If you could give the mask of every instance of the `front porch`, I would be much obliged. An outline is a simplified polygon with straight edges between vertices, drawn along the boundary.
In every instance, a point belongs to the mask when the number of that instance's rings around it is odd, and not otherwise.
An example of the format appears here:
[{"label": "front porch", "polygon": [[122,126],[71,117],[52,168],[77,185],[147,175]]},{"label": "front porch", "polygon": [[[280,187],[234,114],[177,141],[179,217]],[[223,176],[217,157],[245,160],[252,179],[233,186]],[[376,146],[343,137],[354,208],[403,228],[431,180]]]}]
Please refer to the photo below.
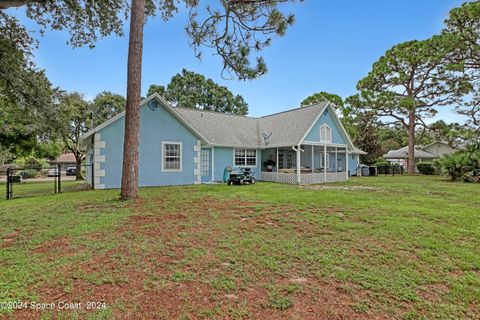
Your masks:
[{"label": "front porch", "polygon": [[266,149],[262,151],[262,161],[271,160],[275,162],[275,166],[271,168],[263,164],[261,175],[261,180],[265,181],[295,184],[311,184],[344,181],[348,180],[348,154],[347,147],[343,145],[320,144],[316,145],[301,145],[298,147],[283,147]]}]

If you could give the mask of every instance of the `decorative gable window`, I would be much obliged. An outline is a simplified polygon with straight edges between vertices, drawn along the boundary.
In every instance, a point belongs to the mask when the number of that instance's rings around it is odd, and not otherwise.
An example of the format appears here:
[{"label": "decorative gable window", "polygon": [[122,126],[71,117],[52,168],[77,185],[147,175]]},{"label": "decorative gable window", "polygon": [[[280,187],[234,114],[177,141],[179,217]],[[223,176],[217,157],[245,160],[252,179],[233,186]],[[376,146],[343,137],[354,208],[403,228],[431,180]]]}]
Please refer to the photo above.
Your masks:
[{"label": "decorative gable window", "polygon": [[182,144],[179,142],[162,142],[162,171],[182,171]]},{"label": "decorative gable window", "polygon": [[234,153],[234,160],[235,166],[241,166],[254,167],[257,165],[257,161],[256,150],[254,149],[243,149],[235,148]]},{"label": "decorative gable window", "polygon": [[327,125],[325,124],[321,126],[320,131],[320,142],[331,143],[332,143],[332,129]]}]

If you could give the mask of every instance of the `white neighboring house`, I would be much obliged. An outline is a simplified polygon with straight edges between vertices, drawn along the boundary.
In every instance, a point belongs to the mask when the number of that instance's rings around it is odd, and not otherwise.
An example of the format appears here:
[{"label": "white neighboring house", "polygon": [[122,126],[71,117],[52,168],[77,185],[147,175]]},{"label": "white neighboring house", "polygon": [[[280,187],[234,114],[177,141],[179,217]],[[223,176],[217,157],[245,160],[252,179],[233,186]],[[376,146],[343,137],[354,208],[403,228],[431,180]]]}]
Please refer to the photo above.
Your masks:
[{"label": "white neighboring house", "polygon": [[[426,162],[430,162],[446,154],[451,154],[456,152],[461,149],[453,147],[445,142],[436,142],[425,146],[415,146],[415,161],[418,165],[418,163]],[[385,159],[391,163],[398,164],[402,166],[406,169],[408,166],[408,146],[395,150],[391,150],[387,152],[384,156]]]}]

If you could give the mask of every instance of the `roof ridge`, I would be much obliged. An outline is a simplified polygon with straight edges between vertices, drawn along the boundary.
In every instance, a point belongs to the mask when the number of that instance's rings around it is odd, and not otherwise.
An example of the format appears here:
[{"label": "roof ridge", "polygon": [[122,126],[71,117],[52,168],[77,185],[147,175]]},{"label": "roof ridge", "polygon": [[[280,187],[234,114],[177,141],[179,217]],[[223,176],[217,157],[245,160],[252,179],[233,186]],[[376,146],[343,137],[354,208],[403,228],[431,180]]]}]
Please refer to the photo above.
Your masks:
[{"label": "roof ridge", "polygon": [[179,109],[197,112],[202,112],[218,114],[226,116],[232,116],[245,118],[254,119],[258,119],[258,117],[254,117],[246,115],[230,114],[212,110],[205,110],[192,108],[182,107],[172,107],[175,109]]},{"label": "roof ridge", "polygon": [[277,115],[290,112],[304,110],[308,108],[315,107],[322,107],[322,108],[324,107],[320,105],[323,103],[325,104],[328,102],[319,102],[321,103],[310,104],[312,105],[303,106],[292,109],[286,110],[271,114],[260,117],[261,118],[266,118]]}]

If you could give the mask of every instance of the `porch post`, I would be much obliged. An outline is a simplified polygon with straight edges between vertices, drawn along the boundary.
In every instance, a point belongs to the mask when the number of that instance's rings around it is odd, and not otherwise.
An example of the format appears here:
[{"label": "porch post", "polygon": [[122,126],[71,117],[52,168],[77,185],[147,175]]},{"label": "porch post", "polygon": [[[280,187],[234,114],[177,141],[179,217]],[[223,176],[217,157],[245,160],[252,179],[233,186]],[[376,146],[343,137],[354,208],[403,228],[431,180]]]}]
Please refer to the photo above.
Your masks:
[{"label": "porch post", "polygon": [[301,163],[300,146],[299,144],[297,147],[296,153],[297,163],[296,168],[297,166],[297,183],[300,184],[301,182],[301,171],[300,173],[301,168],[300,161]]},{"label": "porch post", "polygon": [[346,164],[346,178],[348,181],[349,177],[349,161],[348,150],[349,149],[345,148],[345,152]]},{"label": "porch post", "polygon": [[215,165],[215,157],[214,148],[212,145],[212,151],[211,149],[212,153],[211,158],[212,164],[211,162],[211,167],[212,175],[211,173],[212,178],[212,182],[216,181],[215,180],[214,172],[215,170],[214,163]]},{"label": "porch post", "polygon": [[279,165],[279,150],[277,146],[276,151],[276,182],[278,182]]},{"label": "porch post", "polygon": [[314,145],[312,145],[311,148],[311,165],[312,173],[314,173]]},{"label": "porch post", "polygon": [[324,145],[324,167],[323,165],[324,169],[324,182],[327,182],[327,147],[328,146]]},{"label": "porch post", "polygon": [[335,147],[335,171],[337,174],[338,170],[338,147]]}]

